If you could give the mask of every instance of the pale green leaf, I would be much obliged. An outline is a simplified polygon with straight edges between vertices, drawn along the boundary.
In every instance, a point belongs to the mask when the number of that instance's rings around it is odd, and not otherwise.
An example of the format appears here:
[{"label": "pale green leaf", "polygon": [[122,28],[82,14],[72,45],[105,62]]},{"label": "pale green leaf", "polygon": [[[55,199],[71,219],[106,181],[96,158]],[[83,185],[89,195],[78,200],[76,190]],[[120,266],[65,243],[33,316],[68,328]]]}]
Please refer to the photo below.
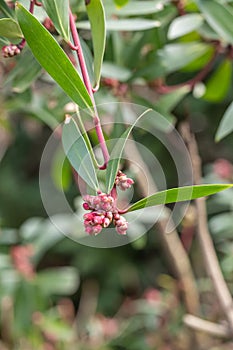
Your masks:
[{"label": "pale green leaf", "polygon": [[104,8],[101,0],[86,0],[86,4],[87,12],[91,27],[92,39],[93,43],[94,59],[94,70],[95,80],[94,87],[98,89],[101,73],[101,68],[103,60],[106,39],[105,18]]},{"label": "pale green leaf", "polygon": [[132,125],[120,136],[115,145],[112,152],[111,152],[109,161],[107,166],[106,175],[106,189],[107,193],[109,193],[113,187],[117,173],[119,169],[119,166],[124,148],[128,138],[133,129],[140,119],[144,116],[149,112],[153,110],[152,109],[148,109],[140,115]]},{"label": "pale green leaf", "polygon": [[220,38],[229,43],[233,44],[233,25],[232,27],[233,19],[233,13],[227,5],[228,4],[221,4],[214,0],[197,0],[197,3],[204,16],[206,20],[213,29],[219,34]]},{"label": "pale green leaf", "polygon": [[171,24],[168,31],[168,38],[172,40],[182,36],[191,32],[197,29],[202,25],[203,21],[203,17],[199,14],[186,14],[188,15],[181,16],[174,19]]},{"label": "pale green leaf", "polygon": [[0,36],[2,36],[8,38],[22,38],[23,36],[22,32],[17,22],[14,20],[10,18],[3,18],[1,19],[0,20]]},{"label": "pale green leaf", "polygon": [[[109,31],[137,31],[146,30],[154,28],[160,27],[161,23],[158,21],[149,19],[139,18],[130,18],[126,20],[125,19],[111,20],[107,20],[106,23],[106,29]],[[82,29],[86,29],[89,30],[90,28],[90,23],[87,21],[82,21],[77,23],[77,27]]]},{"label": "pale green leaf", "polygon": [[65,153],[71,164],[83,180],[93,189],[97,191],[99,188],[96,172],[90,152],[84,138],[81,133],[77,124],[74,119],[70,117],[63,126],[62,139],[63,146]]}]

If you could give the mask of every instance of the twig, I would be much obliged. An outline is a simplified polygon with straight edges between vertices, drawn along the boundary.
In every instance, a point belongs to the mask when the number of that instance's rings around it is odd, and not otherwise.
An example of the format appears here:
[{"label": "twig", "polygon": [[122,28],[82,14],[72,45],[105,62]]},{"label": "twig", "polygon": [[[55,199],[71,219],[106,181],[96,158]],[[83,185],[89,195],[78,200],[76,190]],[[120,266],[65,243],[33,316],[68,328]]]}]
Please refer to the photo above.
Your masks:
[{"label": "twig", "polygon": [[71,47],[74,51],[76,51],[80,66],[81,72],[82,72],[83,80],[92,101],[94,109],[94,113],[93,118],[94,123],[96,132],[102,152],[104,159],[104,165],[99,168],[104,169],[105,169],[108,163],[109,159],[109,154],[104,137],[100,121],[97,110],[93,93],[92,87],[87,69],[82,49],[74,18],[74,17],[71,11],[69,16],[70,20],[70,27],[72,36],[74,43],[74,47],[72,44]]},{"label": "twig", "polygon": [[[167,234],[166,229],[168,222],[167,218],[162,218],[157,224],[158,229],[160,234],[160,239],[170,261],[175,273],[177,277],[180,282],[183,294],[184,301],[188,312],[196,315],[200,314],[200,308],[199,297],[197,288],[191,265],[187,254],[179,238],[178,232],[174,228],[171,233]],[[141,165],[140,168],[144,170],[141,174],[140,170],[137,177],[137,182],[142,192],[143,196],[147,197],[147,191],[144,180],[143,175],[144,171],[147,175],[148,186],[154,191],[152,192],[157,192],[157,187],[151,175],[149,169],[143,160],[135,145],[132,143],[130,143],[130,147],[126,144],[125,151],[126,155],[128,155],[129,159],[133,156],[136,163]],[[167,207],[167,217],[169,218],[170,211]]]},{"label": "twig", "polygon": [[[205,266],[210,277],[213,283],[214,288],[223,312],[228,322],[229,330],[233,336],[233,304],[232,297],[227,286],[220,268],[218,260],[212,240],[208,229],[207,214],[206,208],[205,197],[195,200],[197,211],[197,231],[198,237],[202,251],[203,256],[205,260]],[[186,122],[181,125],[181,132],[185,141],[186,141],[189,150],[193,165],[194,181],[196,185],[201,183],[202,170],[201,169],[201,160],[199,155],[197,143],[193,134],[191,133],[189,124]]]},{"label": "twig", "polygon": [[156,86],[156,91],[161,94],[164,94],[172,92],[182,87],[188,86],[192,90],[193,90],[196,84],[204,80],[204,79],[207,75],[212,67],[217,56],[218,56],[219,50],[219,46],[216,44],[215,50],[213,55],[211,59],[196,76],[183,83],[173,85],[169,86],[170,85],[163,84],[157,87]]},{"label": "twig", "polygon": [[230,337],[230,333],[228,327],[224,326],[226,325],[214,323],[200,318],[190,314],[186,314],[183,318],[183,322],[189,327],[197,331],[199,331],[207,333],[220,338],[228,338]]}]

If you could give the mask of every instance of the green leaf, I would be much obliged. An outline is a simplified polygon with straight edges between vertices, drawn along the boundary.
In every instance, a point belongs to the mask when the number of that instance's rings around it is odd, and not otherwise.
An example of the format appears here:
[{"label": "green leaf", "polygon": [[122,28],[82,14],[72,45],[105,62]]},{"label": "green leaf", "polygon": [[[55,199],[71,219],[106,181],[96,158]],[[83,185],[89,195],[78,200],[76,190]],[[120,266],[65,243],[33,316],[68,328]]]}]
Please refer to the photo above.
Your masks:
[{"label": "green leaf", "polygon": [[129,1],[130,0],[114,0],[114,2],[118,7],[122,7],[126,5]]},{"label": "green leaf", "polygon": [[98,88],[100,80],[101,72],[101,68],[103,60],[106,39],[105,16],[103,5],[101,0],[86,0],[86,4],[87,12],[91,27],[92,39],[93,43],[94,59],[94,71],[95,79],[94,88]]},{"label": "green leaf", "polygon": [[139,201],[135,203],[130,207],[128,211],[133,211],[141,209],[147,207],[158,205],[178,202],[187,201],[195,199],[202,197],[211,195],[229,188],[233,187],[233,184],[210,184],[212,185],[207,185],[187,186],[165,190],[154,194]]},{"label": "green leaf", "polygon": [[233,102],[232,102],[227,109],[224,114],[222,118],[216,134],[215,139],[217,142],[221,140],[228,135],[233,131]]},{"label": "green leaf", "polygon": [[163,8],[163,4],[161,0],[152,0],[154,1],[148,0],[150,1],[133,1],[127,2],[127,4],[123,6],[113,6],[106,4],[106,10],[110,12],[112,14],[114,14],[118,16],[133,16],[137,15],[140,16],[152,14],[161,11]]},{"label": "green leaf", "polygon": [[5,1],[6,0],[0,0],[0,10],[8,17],[9,17],[13,18],[14,16],[12,11],[7,5]]},{"label": "green leaf", "polygon": [[93,189],[98,190],[99,186],[95,169],[92,158],[88,149],[88,147],[79,129],[77,124],[74,119],[70,117],[63,127],[62,138],[63,147],[66,155],[69,160],[71,164],[83,180]]},{"label": "green leaf", "polygon": [[163,46],[165,47],[157,52],[165,68],[167,73],[171,73],[172,72],[180,69],[184,67],[196,59],[204,54],[209,49],[209,45],[203,43],[197,42],[188,43],[170,44]]},{"label": "green leaf", "polygon": [[220,38],[221,38],[227,42],[233,44],[233,25],[232,27],[233,19],[233,15],[230,9],[227,5],[228,4],[219,4],[217,1],[213,0],[197,0],[198,5],[204,16],[206,20],[213,29],[219,34]]},{"label": "green leaf", "polygon": [[232,63],[229,59],[225,59],[219,66],[218,69],[214,71],[209,79],[206,84],[206,89],[205,94],[201,97],[208,101],[213,102],[220,102],[226,95],[229,89],[230,83],[231,85],[232,69]]},{"label": "green leaf", "polygon": [[69,42],[70,38],[69,25],[69,0],[57,0],[42,0],[43,5],[48,15],[51,19],[57,31],[65,40],[65,41]]},{"label": "green leaf", "polygon": [[44,291],[48,296],[53,294],[58,295],[68,295],[72,294],[76,292],[79,285],[79,279],[77,271],[74,267],[61,267],[57,268],[50,268],[42,271],[37,275],[36,280],[38,287]]},{"label": "green leaf", "polygon": [[152,109],[148,109],[142,113],[136,120],[120,137],[116,143],[110,155],[110,157],[106,171],[106,192],[109,193],[113,187],[117,173],[119,169],[119,166],[123,151],[127,140],[131,132],[140,119],[149,112],[153,110]]},{"label": "green leaf", "polygon": [[107,61],[103,62],[102,69],[101,73],[102,77],[108,78],[115,79],[122,82],[125,82],[130,79],[132,74],[130,70],[124,67],[122,67],[112,63],[113,62],[105,62]]},{"label": "green leaf", "polygon": [[9,83],[10,81],[12,84],[12,89],[14,92],[21,93],[31,86],[33,82],[37,79],[41,72],[41,67],[32,54],[30,50],[25,49],[18,58],[17,63],[13,70],[10,73],[7,78],[5,82],[5,85]]},{"label": "green leaf", "polygon": [[60,86],[71,99],[83,108],[92,106],[92,101],[78,73],[62,49],[53,37],[40,23],[36,18],[25,9],[22,5],[18,3],[16,9],[19,24],[26,40],[31,50],[38,61],[41,65],[52,77]]},{"label": "green leaf", "polygon": [[2,36],[8,38],[23,38],[23,35],[21,30],[17,22],[14,20],[10,18],[2,18],[4,19],[0,19],[0,36]]},{"label": "green leaf", "polygon": [[168,112],[171,112],[176,106],[184,97],[184,96],[190,92],[190,87],[186,86],[185,86],[175,90],[175,91],[161,96],[157,102],[156,103],[156,107],[161,110]]},{"label": "green leaf", "polygon": [[168,33],[168,37],[170,40],[175,39],[191,32],[199,28],[202,24],[204,19],[203,18],[200,14],[188,14],[183,16],[175,18],[172,22],[169,28]]},{"label": "green leaf", "polygon": [[[114,20],[107,20],[106,23],[106,29],[109,31],[137,31],[146,30],[158,27],[160,27],[161,23],[159,21],[147,19],[140,18],[136,18],[130,19],[130,18],[126,20],[122,19]],[[81,29],[90,29],[90,23],[87,21],[77,22],[77,27]]]}]

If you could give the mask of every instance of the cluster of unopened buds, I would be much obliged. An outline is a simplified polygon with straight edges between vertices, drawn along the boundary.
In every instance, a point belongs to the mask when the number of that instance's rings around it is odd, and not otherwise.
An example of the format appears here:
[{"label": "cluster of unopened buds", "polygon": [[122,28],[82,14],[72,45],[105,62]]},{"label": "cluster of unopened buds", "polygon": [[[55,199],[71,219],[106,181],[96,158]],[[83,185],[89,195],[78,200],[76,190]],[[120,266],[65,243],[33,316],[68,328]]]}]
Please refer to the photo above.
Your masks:
[{"label": "cluster of unopened buds", "polygon": [[[85,232],[91,235],[96,235],[101,232],[103,228],[107,228],[112,223],[113,223],[118,234],[123,235],[127,234],[128,223],[124,217],[118,213],[119,211],[116,206],[116,201],[110,194],[106,194],[99,191],[96,196],[90,195],[83,196],[84,201],[83,208],[86,210],[91,210],[91,212],[84,214],[84,220]],[[125,190],[131,186],[135,182],[126,176],[126,175],[119,171],[116,178],[115,185],[120,187],[120,189]]]},{"label": "cluster of unopened buds", "polygon": [[11,45],[4,46],[2,47],[2,51],[3,57],[7,58],[15,56],[20,54],[21,50],[18,46],[14,44],[9,44]]}]

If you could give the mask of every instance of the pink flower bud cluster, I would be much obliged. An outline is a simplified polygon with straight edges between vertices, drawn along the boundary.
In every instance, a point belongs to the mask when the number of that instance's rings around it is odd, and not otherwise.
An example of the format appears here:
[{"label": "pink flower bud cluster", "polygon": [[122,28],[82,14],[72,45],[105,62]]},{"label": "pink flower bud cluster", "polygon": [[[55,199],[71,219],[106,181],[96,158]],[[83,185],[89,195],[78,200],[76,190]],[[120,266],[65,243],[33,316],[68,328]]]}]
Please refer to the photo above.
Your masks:
[{"label": "pink flower bud cluster", "polygon": [[85,232],[91,235],[96,235],[100,233],[102,229],[108,227],[112,222],[116,227],[117,232],[122,235],[126,234],[127,228],[128,228],[128,224],[124,217],[119,215],[115,206],[115,201],[113,197],[107,194],[103,193],[99,193],[95,196],[88,195],[84,196],[84,201],[83,208],[86,210],[91,210],[91,212],[83,215],[84,219]]},{"label": "pink flower bud cluster", "polygon": [[19,54],[20,54],[21,50],[20,49],[17,45],[11,44],[10,45],[4,46],[2,47],[2,51],[3,57],[7,58],[15,56]]},{"label": "pink flower bud cluster", "polygon": [[124,191],[130,188],[134,183],[134,181],[130,178],[127,177],[127,175],[120,171],[118,171],[118,173],[116,177],[115,184],[123,191]]}]

